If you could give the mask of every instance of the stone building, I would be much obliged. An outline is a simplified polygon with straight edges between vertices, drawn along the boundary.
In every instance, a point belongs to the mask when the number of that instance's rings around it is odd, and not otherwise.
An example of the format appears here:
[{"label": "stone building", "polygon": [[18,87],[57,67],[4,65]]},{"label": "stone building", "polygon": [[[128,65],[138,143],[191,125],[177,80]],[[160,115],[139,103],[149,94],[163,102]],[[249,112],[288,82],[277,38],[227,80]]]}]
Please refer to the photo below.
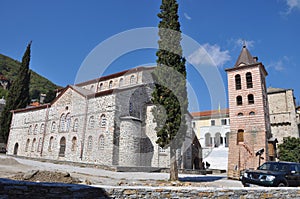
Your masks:
[{"label": "stone building", "polygon": [[[36,107],[31,107],[13,111],[13,115],[7,148],[8,150],[7,154],[27,157],[104,165],[118,167],[161,167],[166,168],[170,166],[169,149],[162,149],[155,143],[156,139],[155,125],[151,111],[152,105],[150,100],[153,87],[153,82],[151,74],[154,68],[139,67],[134,69],[113,74],[89,81],[74,85],[70,85],[60,91],[53,102]],[[194,141],[199,142],[191,128],[191,115],[186,115],[188,128],[182,148],[177,150],[179,168],[185,168],[187,169],[198,168],[202,160],[200,156],[201,152],[200,145],[195,145]]]},{"label": "stone building", "polygon": [[273,88],[271,87],[267,89],[269,106],[270,120],[272,136],[277,138],[279,144],[282,143],[284,138],[289,136],[294,137],[300,137],[299,124],[299,113],[297,113],[296,108],[295,98],[292,89]]},{"label": "stone building", "polygon": [[228,140],[229,136],[230,128],[229,109],[222,109],[220,110],[205,111],[197,112],[192,112],[193,120],[192,125],[193,123],[193,128],[197,136],[202,147],[203,158],[204,157],[205,157],[211,152],[212,148],[219,147],[228,147]]},{"label": "stone building", "polygon": [[[228,178],[238,179],[241,171],[245,169],[255,169],[262,162],[269,160],[268,140],[272,137],[269,118],[269,110],[265,78],[267,76],[267,72],[264,66],[256,57],[252,57],[246,46],[243,46],[240,54],[233,68],[226,69],[228,80],[229,113],[230,117],[229,149],[228,156]],[[259,156],[257,152],[261,151],[264,150]]]}]

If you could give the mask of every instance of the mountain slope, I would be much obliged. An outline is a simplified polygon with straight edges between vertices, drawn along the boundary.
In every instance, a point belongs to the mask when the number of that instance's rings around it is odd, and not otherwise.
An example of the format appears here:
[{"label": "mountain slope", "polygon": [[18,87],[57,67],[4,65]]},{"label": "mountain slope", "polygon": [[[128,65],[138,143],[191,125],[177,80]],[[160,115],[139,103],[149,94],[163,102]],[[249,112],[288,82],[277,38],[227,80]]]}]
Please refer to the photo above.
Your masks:
[{"label": "mountain slope", "polygon": [[[41,76],[35,72],[31,70],[30,91],[30,95],[31,99],[38,99],[41,92],[47,94],[46,102],[48,102],[52,100],[55,95],[55,91],[57,88],[61,88],[62,87],[56,85],[47,79]],[[20,62],[9,57],[4,55],[0,54],[0,72],[8,79],[9,79],[11,83],[16,78],[16,74],[17,74],[21,63]],[[0,99],[2,96],[6,97],[8,91],[1,88],[0,89]]]}]

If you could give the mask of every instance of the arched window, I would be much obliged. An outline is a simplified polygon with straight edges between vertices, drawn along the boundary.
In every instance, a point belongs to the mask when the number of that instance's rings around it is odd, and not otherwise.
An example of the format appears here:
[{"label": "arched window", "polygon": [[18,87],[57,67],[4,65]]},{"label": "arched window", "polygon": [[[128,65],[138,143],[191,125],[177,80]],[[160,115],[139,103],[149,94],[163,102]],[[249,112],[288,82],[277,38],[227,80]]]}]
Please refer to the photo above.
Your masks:
[{"label": "arched window", "polygon": [[41,134],[44,133],[44,129],[45,127],[44,123],[42,123],[40,128],[40,132]]},{"label": "arched window", "polygon": [[206,133],[205,136],[205,146],[207,147],[211,147],[212,146],[212,142],[211,135],[210,133]]},{"label": "arched window", "polygon": [[237,105],[242,105],[243,104],[242,97],[243,96],[238,96],[237,95],[236,100]]},{"label": "arched window", "polygon": [[59,125],[60,129],[61,132],[64,131],[65,125],[65,116],[63,113],[60,118],[60,127]]},{"label": "arched window", "polygon": [[251,115],[255,115],[255,112],[252,111],[248,114]]},{"label": "arched window", "polygon": [[94,85],[91,85],[90,90],[93,91],[94,91]]},{"label": "arched window", "polygon": [[51,125],[51,132],[55,132],[56,128],[56,122],[53,121]]},{"label": "arched window", "polygon": [[66,141],[65,137],[62,137],[60,141],[59,158],[60,157],[65,157],[66,142]]},{"label": "arched window", "polygon": [[66,122],[66,127],[65,131],[69,131],[71,124],[71,117],[69,112],[66,116],[66,120],[65,118]]},{"label": "arched window", "polygon": [[240,112],[236,115],[241,116],[243,116],[243,114],[244,113]]},{"label": "arched window", "polygon": [[25,152],[29,151],[28,150],[28,148],[30,144],[30,139],[27,139],[25,148]]},{"label": "arched window", "polygon": [[106,125],[106,118],[105,114],[102,114],[100,118],[100,125],[101,127],[105,127]]},{"label": "arched window", "polygon": [[248,104],[254,104],[254,98],[253,94],[249,94],[248,97]]},{"label": "arched window", "polygon": [[219,147],[222,143],[223,145],[223,140],[221,135],[218,131],[215,135],[215,147]]},{"label": "arched window", "polygon": [[247,72],[246,74],[246,78],[247,88],[253,88],[252,77],[252,76],[251,72]]},{"label": "arched window", "polygon": [[52,135],[49,140],[48,151],[52,151],[53,145],[53,141],[54,139]]},{"label": "arched window", "polygon": [[135,76],[133,75],[131,75],[130,80],[130,84],[134,84],[135,82]]},{"label": "arched window", "polygon": [[113,81],[111,80],[109,83],[109,89],[112,89],[113,85]]},{"label": "arched window", "polygon": [[92,128],[94,128],[95,120],[94,121],[94,116],[90,116],[89,121],[89,126],[90,130]]},{"label": "arched window", "polygon": [[98,91],[102,91],[103,89],[103,83],[100,83],[98,87]]},{"label": "arched window", "polygon": [[34,151],[36,140],[36,138],[34,138],[32,144],[31,148],[31,152],[35,152]]},{"label": "arched window", "polygon": [[34,128],[34,134],[37,134],[38,132],[38,125],[36,124]]},{"label": "arched window", "polygon": [[124,79],[122,78],[120,78],[119,83],[119,87],[122,87],[124,84]]},{"label": "arched window", "polygon": [[236,76],[235,74],[235,82],[236,90],[240,90],[242,88],[241,85],[241,77],[238,73]]},{"label": "arched window", "polygon": [[93,140],[92,136],[89,136],[88,139],[88,145],[87,143],[88,150],[92,150],[93,144]]},{"label": "arched window", "polygon": [[29,136],[32,132],[32,125],[30,125],[28,131]]},{"label": "arched window", "polygon": [[78,131],[78,121],[77,117],[74,121],[73,131],[76,132]]},{"label": "arched window", "polygon": [[71,149],[72,151],[76,151],[77,145],[77,138],[74,136],[72,139],[72,145]]},{"label": "arched window", "polygon": [[100,135],[99,140],[99,147],[98,145],[99,149],[100,150],[104,150],[105,142],[104,136],[102,135]]},{"label": "arched window", "polygon": [[41,151],[42,143],[42,138],[39,138],[37,149],[37,152],[40,152]]},{"label": "arched window", "polygon": [[244,141],[244,130],[240,129],[239,128],[237,135],[237,144],[243,143]]}]

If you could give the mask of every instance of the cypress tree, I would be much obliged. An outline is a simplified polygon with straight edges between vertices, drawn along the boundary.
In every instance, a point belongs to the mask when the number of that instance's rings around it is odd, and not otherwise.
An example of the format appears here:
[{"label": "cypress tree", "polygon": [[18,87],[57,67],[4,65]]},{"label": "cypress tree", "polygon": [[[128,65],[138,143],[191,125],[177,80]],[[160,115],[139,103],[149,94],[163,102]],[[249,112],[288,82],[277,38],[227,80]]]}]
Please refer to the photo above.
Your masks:
[{"label": "cypress tree", "polygon": [[176,157],[176,150],[181,147],[184,140],[187,128],[185,116],[186,116],[188,104],[186,86],[186,75],[185,60],[182,55],[180,22],[178,20],[178,5],[176,0],[162,0],[162,3],[160,7],[161,11],[157,16],[161,19],[158,26],[159,28],[159,48],[156,53],[157,57],[157,66],[152,75],[154,80],[155,86],[152,96],[152,102],[156,105],[152,110],[154,121],[157,125],[156,130],[158,138],[156,142],[160,147],[165,148],[170,147],[170,180],[178,180],[178,173]]},{"label": "cypress tree", "polygon": [[27,47],[22,59],[21,65],[16,78],[12,83],[12,84],[9,90],[8,95],[4,109],[1,114],[1,119],[0,123],[1,127],[1,135],[6,143],[7,143],[12,117],[12,113],[9,111],[17,109],[24,108],[27,106],[30,101],[29,93],[30,73],[29,67],[31,50],[31,42],[30,42]]}]

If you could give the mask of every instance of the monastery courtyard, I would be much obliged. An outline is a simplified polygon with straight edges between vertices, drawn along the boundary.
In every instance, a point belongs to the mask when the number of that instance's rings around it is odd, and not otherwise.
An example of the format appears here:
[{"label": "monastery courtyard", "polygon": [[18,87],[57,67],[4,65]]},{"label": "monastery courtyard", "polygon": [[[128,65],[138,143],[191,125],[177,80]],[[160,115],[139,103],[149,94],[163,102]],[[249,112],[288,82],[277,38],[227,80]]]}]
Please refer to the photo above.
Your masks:
[{"label": "monastery courtyard", "polygon": [[56,172],[68,173],[77,180],[79,184],[85,184],[102,187],[111,186],[140,186],[163,187],[173,186],[188,187],[194,186],[199,187],[242,187],[241,181],[228,180],[226,174],[215,175],[211,175],[179,174],[180,182],[168,183],[169,173],[162,173],[154,172],[156,173],[136,172],[116,172],[102,169],[67,165],[36,161],[32,160],[12,157],[1,154],[0,157],[0,178],[6,178],[17,179],[13,176],[23,175],[33,170]]}]

